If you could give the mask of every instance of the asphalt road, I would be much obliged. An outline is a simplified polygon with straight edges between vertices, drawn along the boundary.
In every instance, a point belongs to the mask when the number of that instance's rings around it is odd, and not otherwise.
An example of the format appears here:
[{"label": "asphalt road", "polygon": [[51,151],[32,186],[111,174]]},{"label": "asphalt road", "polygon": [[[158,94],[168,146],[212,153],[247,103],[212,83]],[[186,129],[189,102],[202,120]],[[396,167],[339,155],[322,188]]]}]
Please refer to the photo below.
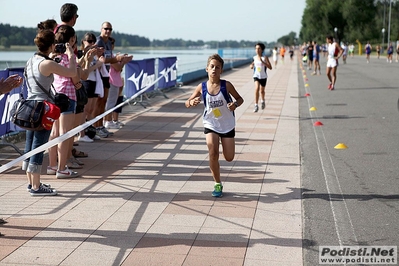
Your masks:
[{"label": "asphalt road", "polygon": [[[336,88],[333,92],[326,89],[329,83],[325,74],[326,59],[321,58],[322,76],[312,76],[311,71],[306,69],[307,82],[300,76],[300,96],[310,93],[310,97],[300,97],[300,131],[302,170],[304,243],[304,265],[318,265],[319,253],[319,246],[359,245],[370,246],[390,246],[399,244],[399,117],[398,107],[399,87],[399,62],[387,63],[385,58],[372,58],[368,65],[364,56],[347,59],[347,64],[343,64],[341,59],[338,69]],[[333,148],[339,143],[343,143],[349,148],[337,150]],[[323,126],[314,126],[315,121],[320,121]],[[317,111],[310,111],[310,107],[316,107]]]}]

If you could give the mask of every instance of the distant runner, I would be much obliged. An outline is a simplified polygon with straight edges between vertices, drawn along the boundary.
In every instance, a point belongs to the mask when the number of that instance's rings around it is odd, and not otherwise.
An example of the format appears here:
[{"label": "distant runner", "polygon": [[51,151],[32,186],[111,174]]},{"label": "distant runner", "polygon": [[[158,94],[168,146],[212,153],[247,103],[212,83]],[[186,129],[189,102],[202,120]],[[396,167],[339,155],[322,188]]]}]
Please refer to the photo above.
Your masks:
[{"label": "distant runner", "polygon": [[393,46],[391,42],[390,41],[387,51],[387,62],[392,63],[393,50]]},{"label": "distant runner", "polygon": [[326,39],[327,43],[329,44],[328,49],[328,57],[326,73],[330,83],[328,86],[329,91],[330,90],[334,90],[335,89],[336,77],[336,73],[338,64],[338,60],[341,56],[343,54],[343,50],[334,40],[332,36],[328,36]]},{"label": "distant runner", "polygon": [[368,41],[365,47],[365,51],[366,55],[367,63],[369,63],[371,51],[372,50],[372,46],[370,45],[369,41]]},{"label": "distant runner", "polygon": [[342,56],[344,64],[346,64],[346,62],[348,51],[348,44],[343,43],[342,46],[343,52]]},{"label": "distant runner", "polygon": [[317,75],[315,74],[321,75],[320,64],[319,62],[320,58],[320,47],[315,40],[314,42],[313,40],[313,51],[314,69],[314,73],[313,71],[312,75]]},{"label": "distant runner", "polygon": [[265,109],[265,89],[267,81],[267,68],[272,69],[272,65],[269,61],[268,57],[263,55],[265,49],[265,45],[262,43],[258,43],[255,47],[256,54],[253,58],[254,61],[252,62],[250,67],[254,70],[253,74],[253,78],[255,83],[255,101],[254,112],[258,112],[259,108],[258,105],[259,97],[259,93],[261,97],[261,106],[262,110]]},{"label": "distant runner", "polygon": [[349,46],[349,56],[354,57],[354,48],[355,48],[353,44],[351,43]]},{"label": "distant runner", "polygon": [[376,46],[377,55],[377,59],[380,59],[381,50],[381,46],[379,45]]},{"label": "distant runner", "polygon": [[397,45],[396,50],[397,53],[396,58],[396,62],[398,62],[399,56],[399,41],[397,41]]},{"label": "distant runner", "polygon": [[311,70],[312,69],[313,59],[313,46],[312,42],[309,42],[307,49],[308,61],[308,70]]},{"label": "distant runner", "polygon": [[284,64],[284,58],[286,50],[284,46],[283,45],[280,49],[280,53],[281,59],[282,64]]}]

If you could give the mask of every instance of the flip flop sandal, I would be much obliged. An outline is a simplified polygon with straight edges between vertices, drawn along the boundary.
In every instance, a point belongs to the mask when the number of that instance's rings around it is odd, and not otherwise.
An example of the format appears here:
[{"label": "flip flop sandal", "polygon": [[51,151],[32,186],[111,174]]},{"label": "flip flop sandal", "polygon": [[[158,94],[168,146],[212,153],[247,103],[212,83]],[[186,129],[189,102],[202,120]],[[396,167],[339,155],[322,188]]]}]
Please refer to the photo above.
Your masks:
[{"label": "flip flop sandal", "polygon": [[76,158],[83,158],[88,157],[88,154],[82,151],[78,151],[75,149],[72,150],[72,155]]}]

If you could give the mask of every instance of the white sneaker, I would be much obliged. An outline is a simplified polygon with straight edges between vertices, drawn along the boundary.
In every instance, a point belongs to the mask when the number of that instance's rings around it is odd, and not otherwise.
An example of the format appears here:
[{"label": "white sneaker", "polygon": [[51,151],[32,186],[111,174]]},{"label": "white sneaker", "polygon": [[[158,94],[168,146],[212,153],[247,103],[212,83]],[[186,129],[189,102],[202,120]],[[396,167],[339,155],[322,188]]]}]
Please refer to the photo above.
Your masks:
[{"label": "white sneaker", "polygon": [[[100,127],[96,128],[98,129],[95,129],[99,131],[96,131],[107,135],[107,137],[110,136],[114,135],[114,132],[111,132],[107,130],[104,126]],[[102,138],[101,134],[96,134],[98,135]]]},{"label": "white sneaker", "polygon": [[71,158],[70,158],[67,163],[67,167],[71,169],[82,169],[83,167],[84,166],[80,165]]},{"label": "white sneaker", "polygon": [[96,135],[95,135],[93,139],[96,140],[100,140],[102,138],[100,136]]},{"label": "white sneaker", "polygon": [[106,129],[119,129],[120,127],[120,126],[111,121],[106,121],[104,125]]},{"label": "white sneaker", "polygon": [[71,170],[66,167],[66,169],[62,171],[58,170],[57,169],[56,178],[60,179],[67,178],[74,178],[79,176],[79,174],[78,173]]},{"label": "white sneaker", "polygon": [[52,166],[47,166],[46,172],[47,170],[47,175],[55,175],[57,171],[57,166],[51,167]]},{"label": "white sneaker", "polygon": [[120,127],[126,126],[125,125],[125,124],[119,121],[113,121],[113,123],[119,126]]},{"label": "white sneaker", "polygon": [[98,136],[100,138],[107,138],[108,136],[108,134],[102,131],[101,128],[96,128],[96,136]]},{"label": "white sneaker", "polygon": [[109,136],[115,135],[113,134],[115,133],[108,131],[104,126],[100,128],[100,131],[108,135]]},{"label": "white sneaker", "polygon": [[82,166],[83,165],[85,164],[80,160],[79,159],[72,156],[69,160],[71,161],[69,162],[75,162],[77,164]]},{"label": "white sneaker", "polygon": [[84,137],[80,137],[78,138],[78,142],[84,142],[91,143],[95,141],[86,135]]}]

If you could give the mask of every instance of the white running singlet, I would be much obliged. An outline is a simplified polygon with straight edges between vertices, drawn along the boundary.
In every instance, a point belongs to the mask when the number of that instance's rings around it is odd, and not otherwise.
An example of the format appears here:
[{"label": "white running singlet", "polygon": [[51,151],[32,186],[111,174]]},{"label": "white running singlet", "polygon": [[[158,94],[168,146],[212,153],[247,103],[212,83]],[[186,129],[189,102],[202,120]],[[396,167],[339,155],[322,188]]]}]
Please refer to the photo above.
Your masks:
[{"label": "white running singlet", "polygon": [[265,79],[269,76],[267,76],[266,67],[262,62],[262,61],[258,59],[258,56],[254,56],[253,58],[254,62],[254,70],[253,77],[260,79]]},{"label": "white running singlet", "polygon": [[204,127],[212,130],[218,133],[224,134],[229,132],[235,128],[235,119],[234,112],[229,110],[227,107],[227,103],[226,97],[229,97],[226,86],[226,80],[220,80],[220,88],[219,92],[215,95],[209,94],[207,88],[207,82],[202,82],[202,90],[204,102],[205,107],[203,115],[203,123]]},{"label": "white running singlet", "polygon": [[338,62],[335,58],[336,46],[335,44],[337,43],[333,42],[335,43],[329,44],[328,49],[328,57],[327,66],[328,68],[332,68],[338,66]]}]

